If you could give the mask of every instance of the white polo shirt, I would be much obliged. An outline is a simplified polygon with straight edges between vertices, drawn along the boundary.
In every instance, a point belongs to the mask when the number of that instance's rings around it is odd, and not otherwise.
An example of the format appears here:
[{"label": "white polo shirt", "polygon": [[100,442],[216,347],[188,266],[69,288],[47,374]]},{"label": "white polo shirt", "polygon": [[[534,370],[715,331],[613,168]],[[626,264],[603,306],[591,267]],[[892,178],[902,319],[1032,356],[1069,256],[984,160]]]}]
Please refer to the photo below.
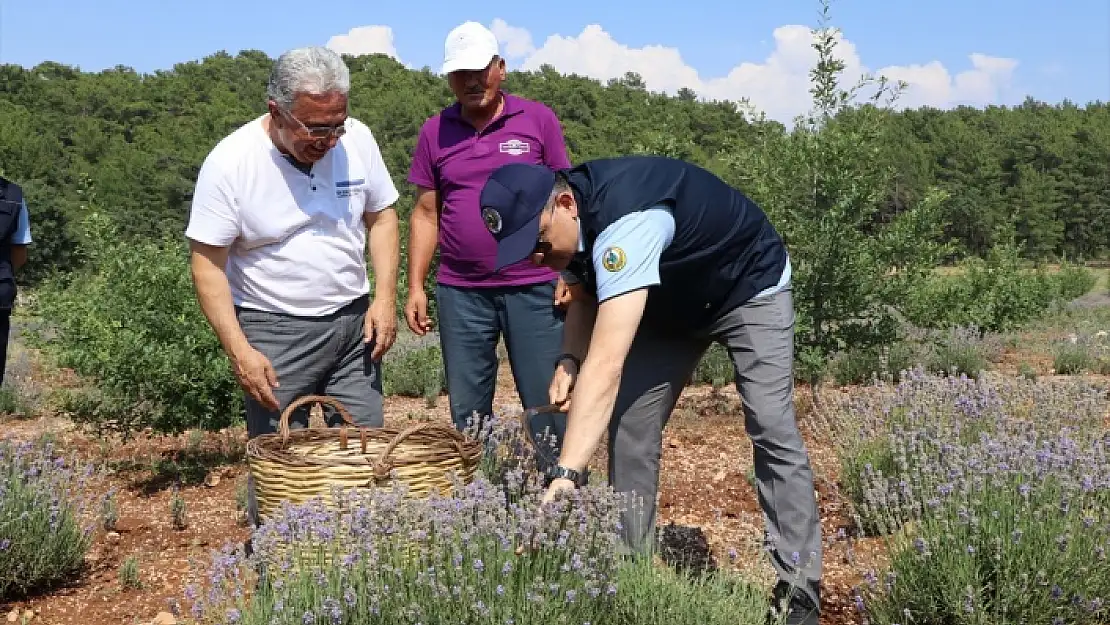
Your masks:
[{"label": "white polo shirt", "polygon": [[369,291],[363,212],[376,212],[393,205],[399,196],[369,127],[354,118],[347,118],[347,131],[307,175],[293,166],[273,144],[262,125],[263,115],[222,139],[202,163],[195,190],[185,236],[206,245],[231,246],[226,271],[235,304],[254,309],[308,316],[327,315]]}]

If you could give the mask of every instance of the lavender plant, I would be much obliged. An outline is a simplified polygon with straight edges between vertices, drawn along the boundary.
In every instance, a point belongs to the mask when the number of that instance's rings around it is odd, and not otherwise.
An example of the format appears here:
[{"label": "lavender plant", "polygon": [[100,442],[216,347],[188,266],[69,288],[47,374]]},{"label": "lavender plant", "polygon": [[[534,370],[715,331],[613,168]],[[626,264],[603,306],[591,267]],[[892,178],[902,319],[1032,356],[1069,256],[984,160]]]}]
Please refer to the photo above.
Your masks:
[{"label": "lavender plant", "polygon": [[[28,351],[16,344],[11,350],[3,383],[0,387],[0,413],[5,413],[27,417],[35,415],[41,408],[47,395],[43,385],[34,375],[34,364]],[[19,331],[13,328],[13,335]]]},{"label": "lavender plant", "polygon": [[84,514],[93,500],[87,495],[86,480],[92,475],[92,467],[71,466],[66,459],[56,454],[53,445],[48,442],[32,443],[0,440],[0,601],[21,595],[33,589],[41,589],[66,579],[79,571],[91,541],[91,533],[95,525],[95,515]]},{"label": "lavender plant", "polygon": [[1062,340],[1056,342],[1053,348],[1054,358],[1053,368],[1057,374],[1070,375],[1091,373],[1102,374],[1110,373],[1110,340],[1106,331],[1099,331],[1094,333],[1082,332],[1074,333]]},{"label": "lavender plant", "polygon": [[974,379],[963,376],[934,377],[915,367],[895,386],[881,384],[841,402],[827,427],[834,435],[842,462],[842,480],[855,509],[856,522],[866,534],[884,534],[922,516],[928,502],[960,475],[978,472],[992,453],[1016,449],[1020,440],[1035,446],[1050,445],[1065,430],[1078,439],[1097,435],[1107,406],[1105,385],[1083,379],[1041,380],[995,375]]},{"label": "lavender plant", "polygon": [[943,331],[933,331],[929,333],[931,339],[928,352],[928,367],[930,371],[941,374],[964,374],[970,377],[978,377],[982,371],[988,369],[991,363],[1002,354],[1002,339],[998,334],[981,331],[975,324],[966,326],[955,326]]},{"label": "lavender plant", "polygon": [[1110,542],[1110,436],[1101,424],[1107,408],[1106,387],[1083,379],[1043,380],[988,375],[980,379],[929,376],[918,368],[895,387],[880,387],[846,402],[839,417],[844,476],[862,529],[885,534],[892,551],[889,573],[872,575],[858,596],[861,612],[870,623],[1008,623],[1101,622],[1107,619],[1102,603],[1110,598],[1110,577],[1101,574]]},{"label": "lavender plant", "polygon": [[576,623],[595,622],[616,592],[620,498],[605,489],[589,486],[544,507],[537,501],[543,490],[529,487],[517,472],[518,502],[508,503],[505,492],[481,476],[469,485],[458,484],[452,496],[407,497],[403,483],[391,489],[337,491],[338,506],[330,510],[318,501],[299,506],[286,505],[276,517],[257,531],[250,558],[226,549],[216,560],[207,592],[192,591],[193,611],[200,622],[369,624],[374,623]]},{"label": "lavender plant", "polygon": [[893,540],[890,569],[882,579],[870,572],[866,586],[858,591],[857,604],[871,624],[945,623],[1006,624],[1110,623],[1110,576],[1106,575],[1110,534],[1110,435],[1082,446],[1064,433],[1054,440],[1037,443],[1032,436],[993,442],[966,453],[964,465],[978,469],[957,475],[924,504],[930,511],[913,531]]}]

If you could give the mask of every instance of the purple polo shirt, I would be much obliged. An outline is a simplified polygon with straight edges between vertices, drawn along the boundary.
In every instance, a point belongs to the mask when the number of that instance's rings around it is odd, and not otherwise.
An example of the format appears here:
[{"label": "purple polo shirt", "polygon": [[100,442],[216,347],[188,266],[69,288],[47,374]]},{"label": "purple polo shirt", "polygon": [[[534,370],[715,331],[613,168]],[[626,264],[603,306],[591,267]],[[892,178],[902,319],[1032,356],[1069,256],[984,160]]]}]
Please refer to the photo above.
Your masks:
[{"label": "purple polo shirt", "polygon": [[443,204],[439,232],[440,263],[437,276],[438,282],[445,285],[469,287],[490,287],[527,285],[555,279],[558,274],[552,270],[534,265],[527,259],[495,273],[496,246],[481,217],[478,202],[482,187],[492,172],[502,165],[514,162],[544,164],[554,169],[565,169],[571,167],[560,124],[554,112],[543,103],[504,93],[504,111],[480,133],[460,116],[460,106],[457,102],[426,121],[421,129],[408,177],[409,183],[439,190]]}]

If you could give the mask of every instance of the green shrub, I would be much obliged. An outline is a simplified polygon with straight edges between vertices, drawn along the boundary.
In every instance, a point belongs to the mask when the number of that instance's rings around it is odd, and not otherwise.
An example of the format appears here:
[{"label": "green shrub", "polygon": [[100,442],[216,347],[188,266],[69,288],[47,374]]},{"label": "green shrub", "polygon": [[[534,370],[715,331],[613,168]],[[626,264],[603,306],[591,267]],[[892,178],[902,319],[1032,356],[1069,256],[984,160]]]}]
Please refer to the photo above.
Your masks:
[{"label": "green shrub", "polygon": [[90,248],[88,265],[74,275],[56,276],[44,282],[38,291],[37,313],[50,324],[40,336],[43,345],[61,366],[71,367],[94,382],[97,392],[75,399],[83,409],[75,416],[101,428],[130,433],[149,426],[157,432],[177,434],[192,428],[218,430],[241,421],[242,394],[219,343],[200,310],[194,294],[185,243],[179,239],[121,243],[114,235],[115,225],[93,211],[86,220]]},{"label": "green shrub", "polygon": [[1103,374],[1110,373],[1110,342],[1105,331],[1100,331],[1094,334],[1079,332],[1073,334],[1063,340],[1057,341],[1053,349],[1054,361],[1053,369],[1058,375],[1075,375],[1088,373],[1097,374]]},{"label": "green shrub", "polygon": [[935,274],[919,289],[915,290],[902,306],[903,311],[909,321],[922,327],[943,328],[954,326],[976,326],[984,331],[995,332],[1012,331],[1033,320],[1044,317],[1067,302],[1090,291],[1098,279],[1091,270],[1079,265],[1065,264],[1056,273],[1043,268],[1027,269],[1018,249],[1012,245],[997,245],[983,258],[970,257],[960,263],[953,274]]},{"label": "green shrub", "polygon": [[908,340],[899,340],[887,346],[876,346],[860,348],[850,348],[833,356],[828,362],[828,372],[836,384],[843,385],[867,383],[875,379],[898,381],[901,377],[901,373],[920,363],[921,355],[920,346]]},{"label": "green shrub", "polygon": [[619,589],[610,619],[604,622],[616,625],[644,625],[660,623],[671,625],[766,625],[770,605],[767,594],[761,587],[749,583],[738,575],[720,572],[699,576],[678,572],[668,567],[652,565],[648,560],[637,560],[623,565],[619,570],[617,585]]},{"label": "green shrub", "polygon": [[388,396],[424,397],[431,405],[446,388],[444,366],[437,335],[433,333],[423,337],[416,337],[399,339],[383,359],[382,372],[383,393]]},{"label": "green shrub", "polygon": [[1059,375],[1075,375],[1085,373],[1091,370],[1095,364],[1095,360],[1087,347],[1078,343],[1064,342],[1054,348],[1053,370]]},{"label": "green shrub", "polygon": [[697,365],[691,380],[691,384],[707,384],[718,389],[733,383],[735,378],[734,367],[727,349],[714,342],[705,353]]},{"label": "green shrub", "polygon": [[1054,277],[1056,281],[1059,297],[1066,301],[1080,297],[1090,292],[1094,287],[1098,280],[1093,271],[1083,266],[1070,263],[1063,263]]},{"label": "green shrub", "polygon": [[21,596],[32,590],[42,590],[73,578],[82,568],[90,544],[93,525],[87,524],[84,515],[90,502],[85,486],[85,480],[91,472],[85,468],[72,466],[63,458],[56,455],[50,442],[34,444],[2,440],[0,444],[0,602]]},{"label": "green shrub", "polygon": [[[846,66],[837,50],[836,31],[825,23],[812,34],[817,64],[810,71],[811,110],[794,120],[791,128],[776,124],[754,124],[754,145],[738,148],[726,161],[736,173],[737,182],[766,212],[789,246],[793,260],[792,291],[796,308],[795,343],[799,376],[817,376],[828,356],[846,349],[888,345],[897,340],[898,316],[891,303],[905,301],[948,250],[938,243],[943,226],[942,211],[947,194],[937,188],[922,188],[918,193],[898,199],[898,211],[891,211],[891,190],[898,186],[899,171],[891,159],[884,158],[884,150],[898,141],[890,112],[904,85],[880,76],[843,76]],[[824,23],[828,18],[829,1],[819,2]],[[867,106],[854,105],[866,99]]]},{"label": "green shrub", "polygon": [[990,368],[992,362],[998,358],[1002,350],[1002,340],[998,335],[981,333],[975,326],[950,328],[945,331],[937,331],[930,333],[930,344],[926,367],[930,372],[949,375],[964,375],[975,378]]},{"label": "green shrub", "polygon": [[1058,301],[1058,286],[1056,280],[1044,269],[1026,270],[1015,246],[1001,245],[993,248],[985,259],[969,258],[964,260],[953,275],[935,274],[904,303],[903,311],[909,321],[921,327],[938,328],[976,326],[984,331],[1003,332],[1012,330],[1049,312],[1052,304]]}]

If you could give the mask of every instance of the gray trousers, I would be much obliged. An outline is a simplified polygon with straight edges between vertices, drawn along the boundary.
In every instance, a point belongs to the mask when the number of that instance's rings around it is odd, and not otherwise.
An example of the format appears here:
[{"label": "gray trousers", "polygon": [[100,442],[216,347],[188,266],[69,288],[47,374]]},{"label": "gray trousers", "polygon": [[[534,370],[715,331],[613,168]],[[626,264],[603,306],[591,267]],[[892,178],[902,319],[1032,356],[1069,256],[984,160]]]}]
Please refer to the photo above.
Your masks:
[{"label": "gray trousers", "polygon": [[753,445],[754,466],[766,530],[772,542],[771,561],[781,581],[797,586],[819,606],[819,583],[822,567],[822,541],[811,467],[796,421],[793,400],[793,348],[794,314],[790,287],[776,294],[755,299],[721,317],[703,336],[678,337],[641,330],[634,340],[626,362],[609,432],[609,480],[616,491],[633,493],[639,504],[623,517],[626,541],[635,551],[649,551],[653,544],[663,430],[683,389],[710,343],[718,342],[727,348],[735,368],[735,383],[742,399],[746,430]]},{"label": "gray trousers", "polygon": [[[247,395],[245,399],[248,438],[277,431],[281,413],[295,399],[308,394],[328,395],[342,403],[357,424],[369,427],[381,427],[384,419],[380,362],[371,361],[373,343],[363,342],[365,316],[368,309],[368,299],[364,297],[329,315],[317,317],[302,317],[245,309],[237,309],[238,321],[249,343],[271,361],[279,384],[274,393],[279,403],[279,410],[269,410]],[[259,522],[254,481],[248,477],[248,519],[256,526]],[[308,406],[300,406],[290,417],[290,429],[308,425]],[[329,425],[338,424],[342,419],[328,406],[324,406]]]}]

